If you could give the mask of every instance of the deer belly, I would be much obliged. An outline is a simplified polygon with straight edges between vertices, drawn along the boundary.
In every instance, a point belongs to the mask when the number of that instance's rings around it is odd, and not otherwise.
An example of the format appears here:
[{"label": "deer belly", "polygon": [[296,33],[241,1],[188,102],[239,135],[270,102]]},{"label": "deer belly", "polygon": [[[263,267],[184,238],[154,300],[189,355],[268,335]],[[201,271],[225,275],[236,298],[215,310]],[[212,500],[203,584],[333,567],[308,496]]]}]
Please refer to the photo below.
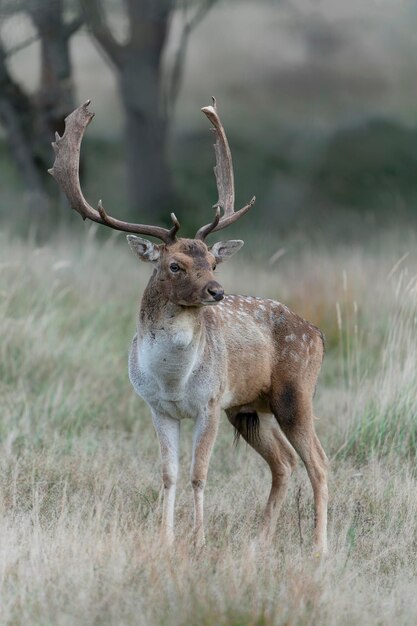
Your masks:
[{"label": "deer belly", "polygon": [[255,402],[261,397],[269,393],[271,382],[271,360],[268,348],[261,345],[257,350],[249,351],[242,350],[229,355],[229,363],[226,389],[222,398],[222,408],[226,409],[233,406],[249,404]]}]

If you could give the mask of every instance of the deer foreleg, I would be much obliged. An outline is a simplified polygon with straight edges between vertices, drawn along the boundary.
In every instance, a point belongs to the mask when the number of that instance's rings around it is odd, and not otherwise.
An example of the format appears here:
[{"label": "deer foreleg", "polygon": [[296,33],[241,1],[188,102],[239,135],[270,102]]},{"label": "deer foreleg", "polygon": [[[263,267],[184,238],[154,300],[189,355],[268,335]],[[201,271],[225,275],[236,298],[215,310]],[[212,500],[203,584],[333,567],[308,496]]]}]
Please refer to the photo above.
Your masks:
[{"label": "deer foreleg", "polygon": [[162,538],[169,546],[174,542],[174,509],[179,460],[179,442],[180,424],[179,420],[154,414],[153,417],[154,426],[158,436],[160,446],[162,465],[162,477],[164,489],[163,502],[162,527],[161,526]]},{"label": "deer foreleg", "polygon": [[194,524],[195,538],[197,546],[201,546],[205,544],[204,523],[204,492],[210,460],[218,429],[220,410],[216,409],[208,412],[197,419],[194,435],[193,444],[193,453],[191,471],[191,479],[194,495]]}]

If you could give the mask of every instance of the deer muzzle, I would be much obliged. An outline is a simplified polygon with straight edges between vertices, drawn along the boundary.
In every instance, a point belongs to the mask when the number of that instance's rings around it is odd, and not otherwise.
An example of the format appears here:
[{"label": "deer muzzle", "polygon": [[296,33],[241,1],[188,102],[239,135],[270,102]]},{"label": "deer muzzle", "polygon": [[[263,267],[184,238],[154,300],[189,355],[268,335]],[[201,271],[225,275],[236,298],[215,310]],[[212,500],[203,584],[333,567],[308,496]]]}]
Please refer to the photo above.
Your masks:
[{"label": "deer muzzle", "polygon": [[210,281],[206,286],[203,293],[203,297],[205,302],[217,302],[221,301],[224,297],[224,291],[221,285],[215,281]]}]

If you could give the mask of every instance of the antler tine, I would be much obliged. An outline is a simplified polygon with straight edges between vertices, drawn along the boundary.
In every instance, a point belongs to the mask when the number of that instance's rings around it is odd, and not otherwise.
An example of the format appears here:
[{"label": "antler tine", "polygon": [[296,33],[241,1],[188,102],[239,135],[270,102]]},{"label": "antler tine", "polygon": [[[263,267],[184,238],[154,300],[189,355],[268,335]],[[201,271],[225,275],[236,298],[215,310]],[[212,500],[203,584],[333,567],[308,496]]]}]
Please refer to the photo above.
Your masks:
[{"label": "antler tine", "polygon": [[202,227],[197,231],[195,238],[204,241],[207,236],[216,229],[220,221],[221,212],[219,207],[212,207],[216,209],[215,216],[213,222]]},{"label": "antler tine", "polygon": [[171,241],[175,241],[176,237],[176,233],[177,233],[180,227],[180,223],[175,214],[171,212],[170,218],[171,216],[171,221],[173,222],[173,226],[169,232],[169,234]]},{"label": "antler tine", "polygon": [[76,210],[84,220],[88,218],[93,221],[121,231],[152,236],[160,239],[167,244],[174,241],[179,227],[179,223],[175,216],[171,216],[174,224],[171,230],[157,226],[129,223],[112,217],[107,214],[100,199],[97,210],[93,208],[86,200],[82,192],[79,179],[79,172],[80,150],[83,137],[86,128],[95,115],[87,109],[91,100],[87,100],[84,104],[73,111],[65,120],[65,132],[61,138],[57,132],[55,136],[56,141],[52,144],[55,154],[55,161],[52,168],[48,170],[55,179],[68,200],[72,209]]},{"label": "antler tine", "polygon": [[[217,210],[213,222],[202,227],[197,232],[195,238],[204,240],[208,234],[225,228],[239,219],[248,212],[255,202],[256,198],[254,196],[250,202],[237,212],[234,211],[234,200],[235,200],[233,167],[231,153],[226,134],[217,111],[216,101],[213,96],[213,105],[205,107],[201,109],[213,125],[216,138],[214,146],[216,160],[216,164],[214,168],[218,192],[218,201],[214,206]],[[220,218],[220,208],[223,209],[223,216]]]}]

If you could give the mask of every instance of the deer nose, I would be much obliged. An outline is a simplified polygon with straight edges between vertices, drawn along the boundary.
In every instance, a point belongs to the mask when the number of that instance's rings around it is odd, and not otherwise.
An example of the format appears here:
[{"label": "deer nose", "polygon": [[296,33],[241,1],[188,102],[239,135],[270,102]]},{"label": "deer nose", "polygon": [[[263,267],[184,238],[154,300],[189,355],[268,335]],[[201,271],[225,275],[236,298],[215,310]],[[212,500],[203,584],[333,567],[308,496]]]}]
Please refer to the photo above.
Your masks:
[{"label": "deer nose", "polygon": [[219,301],[223,299],[224,295],[224,291],[222,287],[217,283],[213,281],[208,284],[206,288],[208,293],[212,296],[215,301]]}]

